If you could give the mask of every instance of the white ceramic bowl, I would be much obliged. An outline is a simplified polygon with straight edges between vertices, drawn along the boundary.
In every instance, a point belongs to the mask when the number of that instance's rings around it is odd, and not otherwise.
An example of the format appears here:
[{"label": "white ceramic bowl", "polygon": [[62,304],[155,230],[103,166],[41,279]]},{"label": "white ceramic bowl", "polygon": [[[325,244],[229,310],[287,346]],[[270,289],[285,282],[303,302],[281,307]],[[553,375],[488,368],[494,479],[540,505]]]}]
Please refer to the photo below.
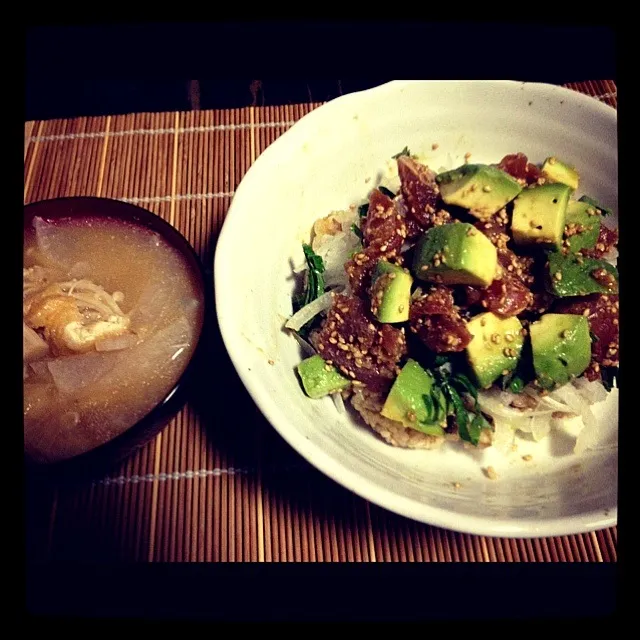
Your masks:
[{"label": "white ceramic bowl", "polygon": [[[573,439],[559,435],[540,443],[520,439],[518,450],[504,457],[491,449],[471,452],[447,444],[439,451],[413,451],[389,447],[358,421],[339,414],[330,398],[313,401],[304,396],[294,369],[302,358],[296,341],[281,329],[291,312],[292,266],[302,263],[301,242],[308,242],[313,221],[329,213],[364,201],[371,187],[389,169],[391,156],[407,146],[435,169],[463,164],[465,152],[472,153],[472,162],[498,162],[506,153],[523,152],[536,163],[553,154],[577,166],[581,176],[581,189],[617,211],[617,126],[615,110],[589,97],[556,86],[505,81],[396,81],[370,90],[341,97],[306,115],[258,158],[239,186],[222,230],[216,252],[215,283],[217,313],[224,342],[241,379],[263,414],[290,445],[320,470],[355,493],[394,512],[430,524],[469,533],[510,537],[565,535],[612,526],[617,522],[617,449],[573,456]],[[618,421],[616,397],[594,407],[598,419]],[[499,477],[490,481],[481,471],[492,464]],[[527,463],[521,457],[529,452],[534,458]]]}]

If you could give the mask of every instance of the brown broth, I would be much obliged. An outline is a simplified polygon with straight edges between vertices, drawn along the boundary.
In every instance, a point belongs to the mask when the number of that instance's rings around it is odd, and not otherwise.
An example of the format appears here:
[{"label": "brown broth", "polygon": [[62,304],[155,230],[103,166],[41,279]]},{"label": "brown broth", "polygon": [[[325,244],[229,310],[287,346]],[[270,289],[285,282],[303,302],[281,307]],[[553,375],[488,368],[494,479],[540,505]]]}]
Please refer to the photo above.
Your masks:
[{"label": "brown broth", "polygon": [[120,307],[131,319],[130,329],[137,337],[137,344],[118,351],[100,352],[93,350],[84,354],[47,357],[25,368],[24,393],[24,421],[25,453],[38,462],[56,462],[84,453],[118,436],[141,419],[166,397],[182,375],[193,353],[202,328],[204,299],[196,278],[185,258],[160,235],[144,227],[106,217],[87,217],[44,221],[38,218],[33,221],[37,229],[25,229],[24,267],[37,265],[49,269],[56,279],[69,280],[71,273],[90,280],[110,293],[118,290],[125,295]]}]

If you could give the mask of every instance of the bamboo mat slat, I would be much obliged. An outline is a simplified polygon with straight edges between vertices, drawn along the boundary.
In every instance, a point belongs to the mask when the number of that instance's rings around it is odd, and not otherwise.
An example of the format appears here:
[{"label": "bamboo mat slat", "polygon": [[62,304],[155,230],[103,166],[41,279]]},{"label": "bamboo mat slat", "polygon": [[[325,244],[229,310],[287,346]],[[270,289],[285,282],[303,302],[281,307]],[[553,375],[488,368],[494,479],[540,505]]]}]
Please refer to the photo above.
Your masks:
[{"label": "bamboo mat slat", "polygon": [[[156,438],[102,477],[72,487],[54,486],[38,497],[29,553],[35,558],[52,561],[251,562],[617,562],[617,528],[580,535],[525,540],[511,540],[459,534],[411,521],[369,503],[337,485],[307,464],[276,435],[252,403],[248,400],[241,434],[227,431],[201,407],[188,404]],[[94,195],[119,199],[145,206],[173,224],[191,243],[210,271],[216,239],[237,185],[256,158],[293,123],[321,104],[306,104],[173,113],[148,113],[27,122],[24,131],[24,203],[60,196]],[[567,84],[571,88],[617,108],[617,88],[611,80]],[[242,386],[230,368],[228,385]]]}]

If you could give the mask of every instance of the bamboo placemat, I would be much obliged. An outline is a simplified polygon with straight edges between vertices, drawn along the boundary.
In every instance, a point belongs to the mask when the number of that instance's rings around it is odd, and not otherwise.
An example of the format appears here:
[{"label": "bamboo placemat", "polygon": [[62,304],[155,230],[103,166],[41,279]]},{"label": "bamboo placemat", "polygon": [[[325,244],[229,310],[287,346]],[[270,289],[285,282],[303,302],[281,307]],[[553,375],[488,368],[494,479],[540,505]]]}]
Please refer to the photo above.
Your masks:
[{"label": "bamboo placemat", "polygon": [[[261,561],[558,562],[616,562],[617,528],[580,535],[535,539],[501,539],[459,534],[410,521],[366,502],[322,475],[284,443],[249,400],[224,353],[219,353],[218,375],[247,399],[233,429],[191,402],[156,438],[104,476],[72,486],[48,486],[29,502],[29,558],[40,561]],[[210,270],[216,238],[239,181],[263,150],[302,116],[321,105],[314,104],[168,113],[151,113],[27,122],[25,126],[24,170],[24,203],[53,197],[91,195],[114,198],[142,205],[166,219],[187,237]],[[617,108],[617,91],[614,81],[591,81],[566,85]]]}]

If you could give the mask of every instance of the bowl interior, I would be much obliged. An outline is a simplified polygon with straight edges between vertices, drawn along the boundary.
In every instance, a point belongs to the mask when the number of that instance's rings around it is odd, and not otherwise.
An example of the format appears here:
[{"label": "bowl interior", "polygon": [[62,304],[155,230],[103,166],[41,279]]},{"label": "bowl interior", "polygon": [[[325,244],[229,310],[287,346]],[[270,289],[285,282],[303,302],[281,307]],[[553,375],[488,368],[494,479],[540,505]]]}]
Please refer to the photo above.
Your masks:
[{"label": "bowl interior", "polygon": [[[486,535],[515,536],[558,535],[610,526],[616,522],[617,449],[611,448],[578,457],[571,455],[574,439],[562,432],[542,443],[519,439],[518,451],[504,457],[493,450],[469,452],[453,445],[438,451],[411,451],[391,448],[354,420],[337,412],[331,399],[309,400],[302,391],[294,370],[302,357],[296,342],[281,329],[291,311],[292,267],[302,264],[301,242],[308,242],[313,221],[331,212],[364,202],[370,189],[381,181],[394,186],[394,155],[407,146],[435,170],[459,166],[469,151],[472,162],[497,162],[507,153],[523,152],[536,163],[553,154],[576,166],[581,176],[580,192],[587,193],[617,211],[617,144],[615,111],[592,99],[562,88],[546,85],[488,81],[484,82],[395,82],[335,100],[308,115],[266,150],[246,175],[235,196],[217,247],[215,273],[217,314],[224,341],[243,382],[266,417],[294,448],[322,471],[355,492],[388,509],[431,524]],[[600,420],[617,420],[617,398],[613,396],[594,408]],[[498,480],[488,480],[481,471],[489,464],[498,472]],[[529,452],[534,458],[527,463],[521,458]]]},{"label": "bowl interior", "polygon": [[70,197],[37,202],[24,206],[24,229],[28,228],[36,217],[51,220],[73,217],[108,217],[145,227],[159,234],[175,249],[181,254],[203,302],[203,311],[200,324],[196,328],[196,346],[184,370],[173,386],[146,415],[115,438],[85,453],[60,462],[39,464],[26,457],[26,464],[34,472],[74,479],[83,474],[95,475],[102,472],[143,445],[159,432],[183,405],[188,396],[189,384],[193,377],[194,371],[200,364],[207,316],[210,315],[212,304],[209,288],[205,286],[204,270],[198,257],[190,244],[179,231],[157,215],[141,207],[110,199],[90,197]]}]

